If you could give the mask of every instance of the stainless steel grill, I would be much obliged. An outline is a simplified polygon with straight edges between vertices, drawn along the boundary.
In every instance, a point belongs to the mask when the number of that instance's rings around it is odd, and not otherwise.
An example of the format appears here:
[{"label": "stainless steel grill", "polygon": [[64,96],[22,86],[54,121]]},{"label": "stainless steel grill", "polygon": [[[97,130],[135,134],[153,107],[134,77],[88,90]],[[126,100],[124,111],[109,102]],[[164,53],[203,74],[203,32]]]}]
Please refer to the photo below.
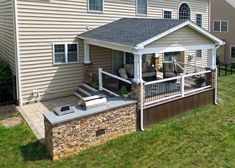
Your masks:
[{"label": "stainless steel grill", "polygon": [[81,98],[78,104],[85,108],[86,110],[94,108],[107,104],[107,100],[105,96],[101,95],[94,95],[96,96],[84,97],[86,98]]}]

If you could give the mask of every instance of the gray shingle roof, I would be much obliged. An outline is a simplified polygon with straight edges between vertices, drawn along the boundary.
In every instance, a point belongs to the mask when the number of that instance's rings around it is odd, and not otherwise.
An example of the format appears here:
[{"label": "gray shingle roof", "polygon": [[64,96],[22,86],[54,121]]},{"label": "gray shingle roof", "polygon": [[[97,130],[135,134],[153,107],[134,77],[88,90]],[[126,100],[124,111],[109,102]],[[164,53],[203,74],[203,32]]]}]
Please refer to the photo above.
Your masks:
[{"label": "gray shingle roof", "polygon": [[138,44],[158,35],[186,21],[186,20],[161,19],[157,19],[137,18],[124,18],[119,20],[118,20],[100,27],[94,29],[86,32],[79,35],[80,37],[93,39],[116,43],[126,45],[135,46]]}]

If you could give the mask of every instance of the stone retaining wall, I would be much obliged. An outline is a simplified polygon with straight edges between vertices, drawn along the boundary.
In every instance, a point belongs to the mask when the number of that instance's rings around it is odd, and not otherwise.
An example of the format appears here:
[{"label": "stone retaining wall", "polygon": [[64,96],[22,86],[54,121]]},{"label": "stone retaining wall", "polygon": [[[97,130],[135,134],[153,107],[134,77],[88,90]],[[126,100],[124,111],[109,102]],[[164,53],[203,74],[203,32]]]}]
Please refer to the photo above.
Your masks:
[{"label": "stone retaining wall", "polygon": [[96,145],[101,144],[109,140],[137,130],[137,115],[136,104],[132,104],[118,108],[105,112],[88,116],[82,118],[67,122],[53,125],[45,118],[45,144],[47,148],[51,154],[53,160],[57,160],[61,158],[81,151]]}]

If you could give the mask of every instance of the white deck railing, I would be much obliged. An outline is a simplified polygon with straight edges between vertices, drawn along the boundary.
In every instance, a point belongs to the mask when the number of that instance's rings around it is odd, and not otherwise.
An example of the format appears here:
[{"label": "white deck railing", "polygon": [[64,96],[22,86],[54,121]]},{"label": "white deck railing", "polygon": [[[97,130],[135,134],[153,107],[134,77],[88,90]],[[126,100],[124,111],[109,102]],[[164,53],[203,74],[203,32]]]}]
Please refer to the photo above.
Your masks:
[{"label": "white deck railing", "polygon": [[99,82],[99,90],[101,91],[103,90],[115,96],[121,96],[115,93],[109,89],[105,88],[103,84],[103,74],[116,79],[124,82],[130,84],[132,84],[130,81],[115,75],[107,72],[105,70],[104,72],[102,68],[98,68]]},{"label": "white deck railing", "polygon": [[[159,80],[148,82],[146,82],[144,87],[145,89],[145,98],[144,105],[146,106],[157,103],[173,99],[179,97],[185,97],[185,95],[188,95],[193,93],[197,93],[204,90],[208,89],[212,87],[210,79],[207,79],[206,74],[211,73],[211,69],[207,71],[200,72],[189,74],[183,74],[183,73],[179,76],[176,77]],[[201,76],[205,78],[206,79],[202,86],[198,87],[195,86],[195,80],[196,76]],[[211,84],[206,84],[209,83]]]}]

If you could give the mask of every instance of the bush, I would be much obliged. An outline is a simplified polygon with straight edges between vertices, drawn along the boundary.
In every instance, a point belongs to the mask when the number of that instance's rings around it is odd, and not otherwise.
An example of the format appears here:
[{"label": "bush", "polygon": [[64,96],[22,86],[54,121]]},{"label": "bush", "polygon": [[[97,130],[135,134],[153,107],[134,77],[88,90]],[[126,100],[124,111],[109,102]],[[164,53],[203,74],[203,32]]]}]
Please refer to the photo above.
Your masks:
[{"label": "bush", "polygon": [[11,81],[12,79],[12,71],[11,73],[10,65],[4,60],[0,58],[0,83],[3,83],[7,81]]}]

